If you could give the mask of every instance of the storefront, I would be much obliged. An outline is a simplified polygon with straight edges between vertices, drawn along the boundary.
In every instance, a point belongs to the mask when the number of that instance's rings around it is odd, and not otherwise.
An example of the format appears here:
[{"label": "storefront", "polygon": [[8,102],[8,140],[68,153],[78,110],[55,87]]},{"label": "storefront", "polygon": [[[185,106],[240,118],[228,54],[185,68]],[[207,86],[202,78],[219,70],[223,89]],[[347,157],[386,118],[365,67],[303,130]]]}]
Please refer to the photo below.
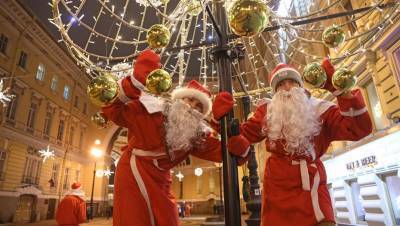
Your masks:
[{"label": "storefront", "polygon": [[337,223],[347,225],[390,225],[395,226],[400,225],[400,126],[395,126],[381,134],[375,135],[371,141],[324,162],[326,168],[331,196]]}]

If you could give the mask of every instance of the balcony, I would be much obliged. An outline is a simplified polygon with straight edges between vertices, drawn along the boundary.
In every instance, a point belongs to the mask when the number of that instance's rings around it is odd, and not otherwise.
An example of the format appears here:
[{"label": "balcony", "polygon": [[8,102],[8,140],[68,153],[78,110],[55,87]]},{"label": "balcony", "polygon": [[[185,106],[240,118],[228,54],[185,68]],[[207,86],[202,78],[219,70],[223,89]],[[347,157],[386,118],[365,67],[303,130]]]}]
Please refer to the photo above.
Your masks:
[{"label": "balcony", "polygon": [[32,138],[39,139],[46,143],[50,143],[50,145],[57,146],[61,149],[62,148],[68,147],[70,151],[78,153],[80,153],[83,151],[77,146],[68,144],[62,140],[61,140],[54,136],[50,136],[50,135],[44,132],[44,130],[40,130],[27,126],[26,123],[8,118],[6,118],[2,126],[3,126],[8,129],[12,130],[21,134]]},{"label": "balcony", "polygon": [[24,175],[22,178],[22,179],[21,183],[31,185],[39,185],[39,177],[36,177]]}]

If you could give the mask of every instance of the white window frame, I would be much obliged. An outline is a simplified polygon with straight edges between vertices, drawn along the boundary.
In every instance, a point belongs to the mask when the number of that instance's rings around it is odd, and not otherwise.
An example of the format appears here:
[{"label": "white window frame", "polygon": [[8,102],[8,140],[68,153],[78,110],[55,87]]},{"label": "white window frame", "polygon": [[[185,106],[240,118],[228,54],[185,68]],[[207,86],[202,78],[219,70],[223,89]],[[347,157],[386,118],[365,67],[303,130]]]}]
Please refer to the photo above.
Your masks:
[{"label": "white window frame", "polygon": [[38,66],[36,75],[35,79],[36,77],[36,80],[41,81],[43,81],[45,77],[45,71],[46,71],[45,67],[41,62]]}]

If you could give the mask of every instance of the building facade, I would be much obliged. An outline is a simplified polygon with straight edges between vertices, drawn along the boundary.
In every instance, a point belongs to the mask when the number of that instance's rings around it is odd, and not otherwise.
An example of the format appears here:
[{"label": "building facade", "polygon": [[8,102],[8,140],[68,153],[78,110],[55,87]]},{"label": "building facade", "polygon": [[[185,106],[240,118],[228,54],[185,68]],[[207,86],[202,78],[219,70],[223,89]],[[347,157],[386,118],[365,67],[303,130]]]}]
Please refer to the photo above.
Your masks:
[{"label": "building facade", "polygon": [[[35,16],[26,9],[17,1],[0,1],[0,78],[14,96],[11,102],[6,106],[0,105],[0,223],[15,222],[28,222],[54,218],[58,202],[73,182],[78,181],[82,183],[86,196],[86,200],[90,201],[92,182],[94,175],[94,164],[97,160],[97,171],[105,170],[109,164],[107,158],[96,159],[90,155],[91,148],[96,147],[105,151],[105,146],[93,143],[98,139],[102,142],[108,130],[100,130],[90,123],[90,117],[97,109],[89,103],[86,97],[86,87],[90,79],[75,63],[72,59],[47,32]],[[100,214],[107,200],[107,191],[108,179],[98,172],[94,189],[95,214]],[[48,147],[55,152],[55,157],[44,161],[38,151]]]}]

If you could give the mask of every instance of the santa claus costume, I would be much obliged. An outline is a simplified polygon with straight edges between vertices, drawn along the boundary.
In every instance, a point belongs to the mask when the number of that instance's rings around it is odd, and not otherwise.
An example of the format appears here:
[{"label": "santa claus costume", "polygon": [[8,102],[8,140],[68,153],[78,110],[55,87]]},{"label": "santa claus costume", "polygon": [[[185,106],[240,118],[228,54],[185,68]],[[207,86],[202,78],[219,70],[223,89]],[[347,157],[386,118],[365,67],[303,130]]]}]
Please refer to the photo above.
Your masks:
[{"label": "santa claus costume", "polygon": [[[186,159],[190,154],[200,158],[212,161],[221,161],[220,142],[215,134],[205,123],[203,119],[211,110],[212,105],[209,91],[199,83],[193,80],[185,87],[175,90],[172,94],[172,103],[138,90],[139,84],[123,83],[126,78],[122,80],[121,93],[119,97],[112,105],[102,108],[103,115],[119,126],[128,127],[128,145],[124,148],[116,170],[114,193],[114,203],[113,226],[178,226],[178,218],[177,205],[171,191],[171,176],[170,169]],[[159,57],[152,53],[146,57],[153,59],[152,63],[142,61],[140,66],[136,60],[134,71],[138,66],[143,67],[141,72],[135,71],[133,77],[143,85],[146,77],[159,62]],[[201,113],[193,110],[181,100],[183,98],[194,98],[201,102],[203,111]],[[217,117],[221,117],[226,113],[213,108]],[[238,142],[244,147],[250,144]],[[142,80],[134,77],[142,77]],[[145,69],[150,66],[151,70]]]},{"label": "santa claus costume", "polygon": [[[349,97],[337,96],[337,105],[330,102],[312,97],[306,94],[303,88],[303,82],[299,73],[295,68],[285,64],[279,64],[271,73],[271,86],[275,92],[279,83],[289,79],[297,83],[299,87],[295,87],[288,91],[284,90],[276,92],[272,100],[264,100],[258,106],[254,114],[248,121],[241,125],[241,135],[254,144],[266,139],[266,150],[272,153],[266,164],[263,183],[261,226],[313,226],[319,223],[335,222],[331,201],[327,186],[327,178],[325,170],[320,158],[327,150],[331,141],[346,140],[356,141],[368,135],[371,131],[371,121],[361,94],[359,90],[354,90]],[[324,87],[335,94],[339,94],[339,90],[334,90],[330,80],[334,71],[333,67],[328,60],[324,60],[323,66],[328,76],[328,80]]]},{"label": "santa claus costume", "polygon": [[71,186],[71,190],[66,193],[65,196],[58,206],[56,216],[56,221],[58,226],[77,226],[82,223],[86,223],[86,205],[84,199],[85,194],[81,189],[80,183],[73,183]]}]

